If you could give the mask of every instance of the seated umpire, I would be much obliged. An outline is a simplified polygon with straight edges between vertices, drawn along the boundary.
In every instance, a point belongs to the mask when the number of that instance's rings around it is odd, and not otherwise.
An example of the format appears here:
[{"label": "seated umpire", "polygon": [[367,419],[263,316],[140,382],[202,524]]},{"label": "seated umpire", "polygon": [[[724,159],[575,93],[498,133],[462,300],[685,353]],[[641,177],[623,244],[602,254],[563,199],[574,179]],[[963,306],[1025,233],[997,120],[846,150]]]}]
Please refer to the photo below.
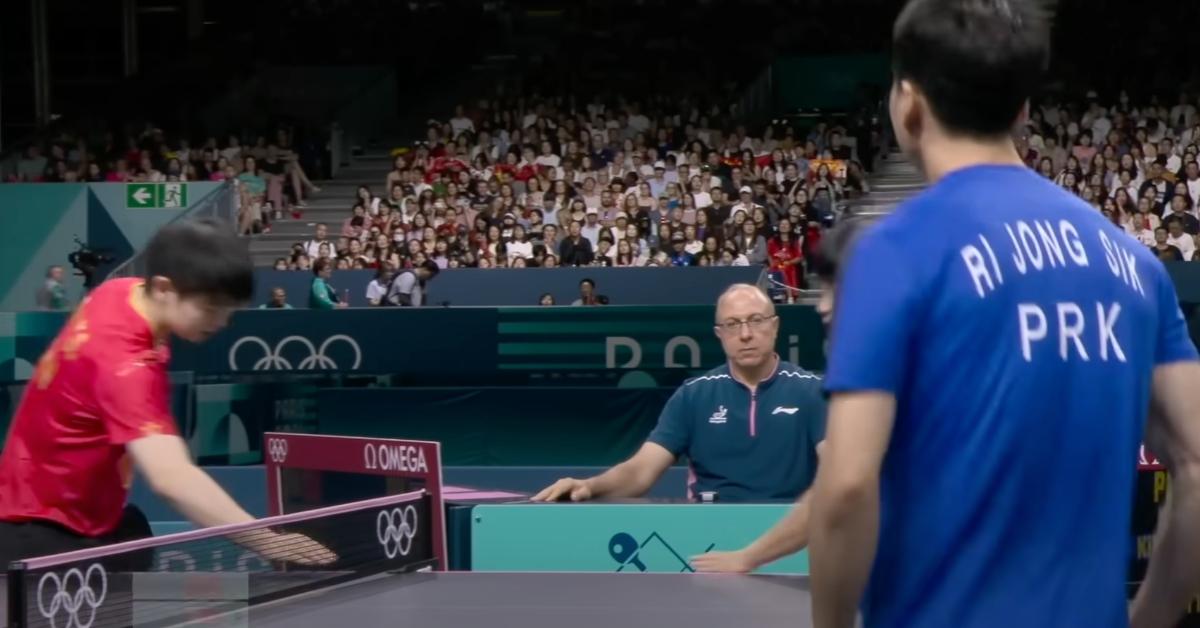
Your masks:
[{"label": "seated umpire", "polygon": [[744,283],[731,286],[718,300],[715,329],[728,363],[683,384],[667,403],[653,432],[634,456],[599,475],[588,479],[562,478],[533,497],[534,501],[553,501],[565,498],[575,501],[604,497],[635,497],[644,495],[676,460],[686,456],[690,465],[689,494],[694,498],[712,492],[719,501],[795,499],[807,490],[815,475],[817,463],[816,445],[824,438],[825,404],[819,377],[781,360],[775,351],[779,322],[772,302],[759,288]]}]

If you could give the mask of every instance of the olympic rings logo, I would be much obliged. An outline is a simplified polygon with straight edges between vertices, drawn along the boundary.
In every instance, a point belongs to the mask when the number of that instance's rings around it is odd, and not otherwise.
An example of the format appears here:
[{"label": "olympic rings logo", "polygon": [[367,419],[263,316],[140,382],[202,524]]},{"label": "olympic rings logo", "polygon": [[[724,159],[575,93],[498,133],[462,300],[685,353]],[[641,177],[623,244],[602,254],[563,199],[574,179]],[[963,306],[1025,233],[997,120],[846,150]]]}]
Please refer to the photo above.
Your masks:
[{"label": "olympic rings logo", "polygon": [[418,520],[416,508],[412,505],[407,505],[402,509],[398,507],[391,510],[380,511],[377,517],[377,538],[383,548],[387,558],[392,559],[398,556],[407,556],[412,548],[413,540],[417,532]]},{"label": "olympic rings logo", "polygon": [[[104,601],[107,593],[107,575],[103,566],[95,562],[82,572],[77,568],[70,569],[60,578],[55,572],[47,572],[39,580],[37,592],[37,603],[40,614],[49,621],[51,628],[58,628],[58,624],[60,612],[66,613],[63,628],[90,628],[96,619],[97,611]],[[46,598],[48,585],[52,585],[53,594]],[[87,614],[86,619],[80,615],[86,608]]]},{"label": "olympic rings logo", "polygon": [[[295,335],[284,337],[273,349],[263,338],[252,336],[246,336],[235,342],[231,348],[228,356],[230,368],[235,371],[244,370],[238,366],[238,352],[243,345],[248,344],[261,347],[263,355],[253,363],[250,370],[260,371],[265,370],[308,370],[325,369],[336,370],[340,366],[325,353],[335,343],[339,341],[349,346],[354,351],[354,360],[349,370],[356,370],[360,367],[362,359],[362,350],[358,343],[349,335],[339,334],[327,338],[318,348],[307,338]],[[283,354],[283,350],[290,344],[298,344],[307,350],[307,355],[294,366]]]},{"label": "olympic rings logo", "polygon": [[270,458],[273,462],[281,463],[286,460],[288,452],[288,441],[278,438],[269,438],[267,441],[267,451]]}]

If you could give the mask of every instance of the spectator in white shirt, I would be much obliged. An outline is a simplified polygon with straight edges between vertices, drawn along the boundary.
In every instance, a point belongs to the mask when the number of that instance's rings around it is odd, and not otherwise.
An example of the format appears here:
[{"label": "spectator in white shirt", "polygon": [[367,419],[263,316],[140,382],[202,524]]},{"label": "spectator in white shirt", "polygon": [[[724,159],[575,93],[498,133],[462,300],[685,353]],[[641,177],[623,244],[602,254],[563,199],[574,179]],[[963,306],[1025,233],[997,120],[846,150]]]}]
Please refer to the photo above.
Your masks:
[{"label": "spectator in white shirt", "polygon": [[506,251],[510,259],[523,258],[527,260],[533,258],[533,246],[532,242],[527,241],[526,230],[524,227],[518,224],[512,228],[512,233],[511,240],[506,247]]},{"label": "spectator in white shirt", "polygon": [[712,197],[704,188],[700,176],[692,176],[690,179],[690,190],[697,209],[704,209],[713,205]]},{"label": "spectator in white shirt", "polygon": [[1193,236],[1188,234],[1183,231],[1183,223],[1179,220],[1172,220],[1167,222],[1168,228],[1168,235],[1166,243],[1179,249],[1183,256],[1184,261],[1191,261],[1195,248]]},{"label": "spectator in white shirt", "polygon": [[734,205],[731,213],[738,211],[744,211],[748,217],[753,215],[753,210],[757,207],[762,207],[753,201],[753,189],[749,186],[742,186],[739,190],[739,202]]},{"label": "spectator in white shirt", "polygon": [[1105,109],[1097,103],[1093,103],[1089,112],[1091,126],[1092,136],[1100,141],[1107,137],[1112,127],[1112,123],[1107,116]]},{"label": "spectator in white shirt", "polygon": [[[634,170],[641,178],[650,178],[654,176],[656,171],[655,162],[647,159],[641,159],[641,152],[634,152]],[[665,162],[656,162],[663,163],[664,177],[665,175]]]},{"label": "spectator in white shirt", "polygon": [[583,199],[586,207],[599,207],[601,199],[601,192],[596,189],[596,181],[593,177],[588,177],[583,181],[582,188],[579,192],[579,196]]},{"label": "spectator in white shirt", "polygon": [[1158,154],[1166,157],[1166,170],[1170,173],[1178,173],[1183,166],[1182,159],[1175,151],[1173,141],[1169,138],[1165,138],[1159,143]]},{"label": "spectator in white shirt", "polygon": [[1200,207],[1200,164],[1194,161],[1187,163],[1186,170],[1186,185],[1194,207]]},{"label": "spectator in white shirt", "polygon": [[474,132],[474,124],[472,120],[466,116],[462,105],[455,106],[455,117],[451,118],[450,123],[454,136],[457,137],[461,134],[468,131]]},{"label": "spectator in white shirt", "polygon": [[659,161],[654,164],[653,175],[648,180],[651,196],[657,198],[661,196],[665,193],[668,182],[665,178],[666,167],[664,161]]},{"label": "spectator in white shirt", "polygon": [[1185,130],[1181,135],[1181,145],[1190,145],[1197,142],[1200,142],[1200,125],[1194,125]]},{"label": "spectator in white shirt", "polygon": [[[721,187],[722,183],[721,179],[719,177],[712,174],[713,165],[707,163],[702,165],[700,173],[702,190],[710,190],[715,187]],[[713,152],[714,156],[717,153]]]},{"label": "spectator in white shirt", "polygon": [[226,159],[231,164],[241,159],[242,148],[240,145],[240,141],[236,135],[231,135],[228,139],[228,146],[220,151],[220,155]]},{"label": "spectator in white shirt", "polygon": [[316,259],[319,255],[321,245],[326,244],[332,247],[327,238],[327,226],[324,224],[317,224],[315,230],[314,238],[306,242],[304,246],[306,255],[312,259]]},{"label": "spectator in white shirt", "polygon": [[534,163],[538,165],[550,167],[557,170],[561,164],[561,158],[557,155],[553,153],[553,145],[548,141],[543,141],[541,145],[541,154],[535,159]]},{"label": "spectator in white shirt", "polygon": [[1151,223],[1150,216],[1143,212],[1140,212],[1133,215],[1129,223],[1131,235],[1144,245],[1148,247],[1152,247],[1156,244],[1154,232],[1155,230]]},{"label": "spectator in white shirt", "polygon": [[649,118],[642,114],[638,104],[635,103],[629,107],[628,126],[636,132],[639,133],[647,131],[651,125]]},{"label": "spectator in white shirt", "polygon": [[586,216],[584,224],[580,230],[581,235],[591,243],[593,250],[598,246],[599,238],[602,227],[599,222],[599,211],[595,208],[587,208],[585,214]]},{"label": "spectator in white shirt", "polygon": [[1185,93],[1180,93],[1178,104],[1172,107],[1169,114],[1169,125],[1175,128],[1185,128],[1190,127],[1195,123],[1196,113],[1196,108],[1188,100],[1188,95]]},{"label": "spectator in white shirt", "polygon": [[614,242],[619,242],[627,237],[629,222],[629,214],[625,211],[621,211],[616,214],[614,225],[608,229]]},{"label": "spectator in white shirt", "polygon": [[366,298],[370,305],[377,306],[383,304],[394,276],[394,271],[391,262],[384,262],[380,264],[375,277],[368,285],[366,291]]},{"label": "spectator in white shirt", "polygon": [[[663,176],[664,180],[670,183],[678,183],[682,180],[686,180],[686,164],[677,166],[676,158],[672,155],[667,155],[665,159],[660,161],[656,161],[655,166],[656,172],[659,164],[663,164],[665,170]],[[682,167],[683,171],[680,170]]]}]

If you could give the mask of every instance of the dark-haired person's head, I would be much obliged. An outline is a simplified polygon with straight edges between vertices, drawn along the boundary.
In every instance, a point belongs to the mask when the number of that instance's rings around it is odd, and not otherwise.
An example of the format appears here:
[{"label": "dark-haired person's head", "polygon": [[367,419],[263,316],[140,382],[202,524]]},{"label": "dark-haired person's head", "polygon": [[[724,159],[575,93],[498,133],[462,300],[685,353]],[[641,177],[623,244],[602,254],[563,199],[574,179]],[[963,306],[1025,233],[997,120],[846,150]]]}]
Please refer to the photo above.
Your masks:
[{"label": "dark-haired person's head", "polygon": [[942,159],[948,144],[965,141],[1002,147],[1020,118],[1047,65],[1050,51],[1050,14],[1042,0],[911,0],[898,16],[893,29],[893,84],[889,110],[899,145],[928,170],[933,170],[927,160],[935,151]]},{"label": "dark-haired person's head", "polygon": [[415,273],[421,281],[429,281],[436,277],[440,271],[437,263],[431,260],[425,260],[415,269]]},{"label": "dark-haired person's head", "polygon": [[595,282],[589,278],[585,278],[580,281],[579,286],[581,296],[586,298],[591,296],[594,292],[595,288]]},{"label": "dark-haired person's head", "polygon": [[821,290],[816,309],[827,326],[831,323],[834,310],[836,286],[840,271],[843,268],[852,250],[854,241],[871,222],[871,217],[851,217],[840,222],[826,233],[822,238],[814,259],[813,269],[817,276]]},{"label": "dark-haired person's head", "polygon": [[332,276],[332,272],[334,269],[334,261],[328,257],[318,257],[312,264],[312,271],[316,276],[324,279],[328,279]]},{"label": "dark-haired person's head", "polygon": [[167,332],[193,342],[202,341],[224,327],[232,311],[248,303],[253,296],[253,265],[246,242],[238,236],[231,225],[215,220],[181,221],[165,226],[154,235],[145,249],[146,269],[146,292],[153,324],[162,332]]}]

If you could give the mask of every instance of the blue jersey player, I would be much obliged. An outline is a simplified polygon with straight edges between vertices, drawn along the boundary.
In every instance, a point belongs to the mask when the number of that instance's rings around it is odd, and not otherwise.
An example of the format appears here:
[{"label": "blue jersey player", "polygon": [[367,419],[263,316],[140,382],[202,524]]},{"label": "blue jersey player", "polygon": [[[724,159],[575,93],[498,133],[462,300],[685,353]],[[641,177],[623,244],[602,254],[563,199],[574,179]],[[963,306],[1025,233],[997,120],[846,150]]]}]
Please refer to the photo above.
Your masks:
[{"label": "blue jersey player", "polygon": [[[814,625],[823,628],[851,626],[859,609],[866,627],[1161,627],[1172,625],[1200,583],[1200,369],[1170,280],[1160,262],[1091,207],[1025,168],[1010,139],[1049,56],[1049,19],[1036,0],[912,0],[895,22],[890,114],[898,142],[932,185],[858,237],[839,281],[825,388],[831,394],[825,444],[812,494],[810,551]],[[1131,606],[1125,588],[1137,454],[1143,435],[1173,473],[1170,496],[1160,515],[1147,577]]]}]

